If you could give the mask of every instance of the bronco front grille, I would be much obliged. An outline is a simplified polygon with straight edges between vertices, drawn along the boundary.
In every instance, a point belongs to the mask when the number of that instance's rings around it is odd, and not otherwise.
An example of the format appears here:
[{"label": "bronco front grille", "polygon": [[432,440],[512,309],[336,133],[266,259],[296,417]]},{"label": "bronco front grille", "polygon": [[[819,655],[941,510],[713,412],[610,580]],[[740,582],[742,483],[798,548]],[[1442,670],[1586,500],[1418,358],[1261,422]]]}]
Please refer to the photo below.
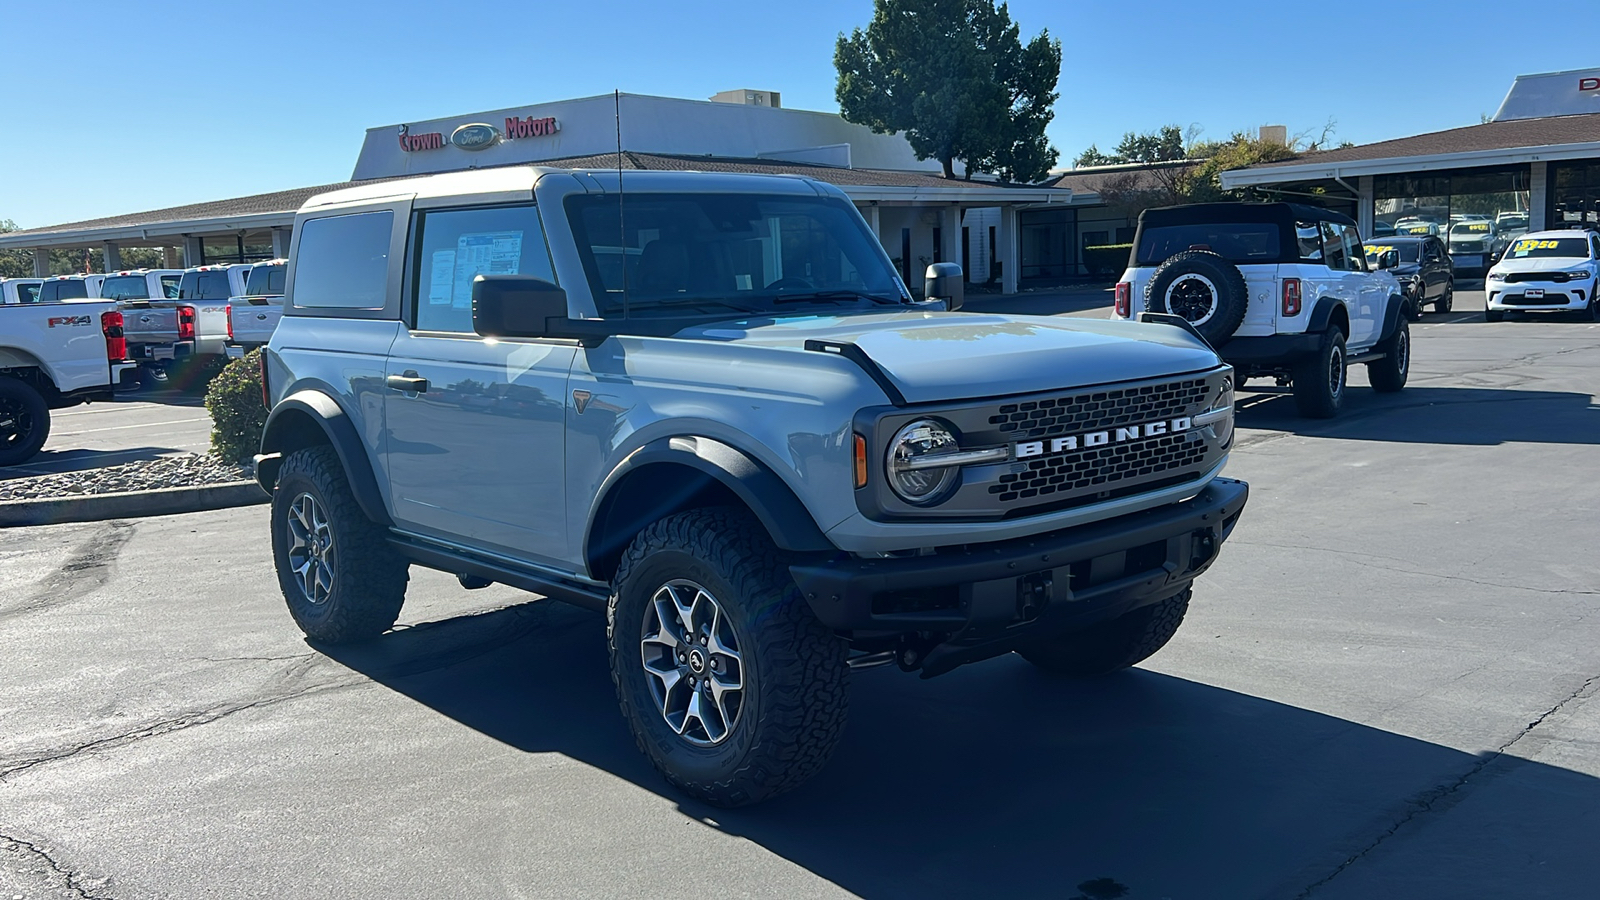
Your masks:
[{"label": "bronco front grille", "polygon": [[1187,432],[1132,443],[1120,444],[1057,457],[1036,459],[1029,462],[1026,471],[1003,474],[999,483],[988,488],[1002,502],[1047,498],[1052,495],[1079,492],[1094,488],[1110,490],[1129,480],[1144,480],[1198,465],[1204,461],[1210,448],[1199,432]]},{"label": "bronco front grille", "polygon": [[1169,382],[1066,395],[1060,397],[1003,405],[988,420],[1010,440],[1026,440],[1065,432],[1090,431],[1181,415],[1206,398],[1209,390],[1206,378],[1186,378]]}]

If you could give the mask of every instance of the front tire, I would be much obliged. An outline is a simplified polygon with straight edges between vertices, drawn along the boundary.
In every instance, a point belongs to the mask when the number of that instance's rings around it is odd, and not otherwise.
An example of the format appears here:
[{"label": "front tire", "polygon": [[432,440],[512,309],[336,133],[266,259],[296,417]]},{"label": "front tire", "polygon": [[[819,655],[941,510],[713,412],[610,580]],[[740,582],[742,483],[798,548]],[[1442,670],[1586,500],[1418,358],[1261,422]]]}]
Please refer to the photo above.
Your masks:
[{"label": "front tire", "polygon": [[0,375],[0,466],[16,465],[31,459],[42,448],[50,432],[50,409],[42,395],[30,385],[16,378]]},{"label": "front tire", "polygon": [[1381,393],[1393,393],[1403,389],[1408,378],[1411,346],[1408,323],[1403,318],[1398,321],[1395,333],[1377,347],[1378,351],[1384,354],[1383,358],[1367,364],[1367,372],[1370,383],[1374,390]]},{"label": "front tire", "polygon": [[1445,291],[1441,296],[1434,304],[1435,311],[1441,313],[1447,313],[1451,311],[1453,306],[1453,280],[1447,283]]},{"label": "front tire", "polygon": [[1096,625],[1084,631],[1072,633],[1026,647],[1017,651],[1025,659],[1039,668],[1057,674],[1080,676],[1104,675],[1134,666],[1163,648],[1176,633],[1184,618],[1192,595],[1191,588],[1158,603],[1131,611],[1114,620]]},{"label": "front tire", "polygon": [[1295,365],[1292,374],[1292,389],[1299,415],[1310,418],[1333,418],[1342,406],[1346,386],[1347,370],[1344,335],[1336,328],[1330,328],[1323,336],[1316,351],[1310,356]]},{"label": "front tire", "polygon": [[1591,321],[1596,322],[1600,322],[1600,296],[1597,296],[1597,292],[1600,292],[1600,279],[1598,279],[1591,287],[1590,298],[1586,308],[1586,318]]},{"label": "front tire", "polygon": [[336,452],[325,444],[292,452],[283,462],[272,498],[271,530],[275,567],[290,614],[307,637],[329,644],[347,644],[375,638],[393,625],[402,608],[409,575],[407,560],[389,545],[385,528],[369,520],[356,501]]},{"label": "front tire", "polygon": [[620,705],[641,750],[668,781],[693,798],[724,807],[747,805],[791,790],[823,768],[841,735],[847,715],[847,645],[817,620],[795,586],[780,555],[761,524],[742,510],[718,508],[687,511],[658,521],[637,536],[620,561],[608,610],[608,637],[612,674]]},{"label": "front tire", "polygon": [[1491,309],[1486,306],[1484,317],[1486,322],[1501,322],[1504,318],[1504,311]]}]

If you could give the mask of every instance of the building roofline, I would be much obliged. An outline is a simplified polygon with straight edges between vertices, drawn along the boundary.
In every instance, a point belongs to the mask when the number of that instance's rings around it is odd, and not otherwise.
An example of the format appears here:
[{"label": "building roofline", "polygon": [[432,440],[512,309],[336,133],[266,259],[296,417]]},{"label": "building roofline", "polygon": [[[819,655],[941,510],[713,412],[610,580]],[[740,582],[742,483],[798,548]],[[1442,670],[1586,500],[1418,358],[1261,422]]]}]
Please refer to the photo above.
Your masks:
[{"label": "building roofline", "polygon": [[1600,140],[1554,145],[1539,145],[1448,153],[1385,157],[1361,160],[1285,163],[1223,171],[1219,176],[1223,189],[1328,179],[1502,165],[1600,156]]}]

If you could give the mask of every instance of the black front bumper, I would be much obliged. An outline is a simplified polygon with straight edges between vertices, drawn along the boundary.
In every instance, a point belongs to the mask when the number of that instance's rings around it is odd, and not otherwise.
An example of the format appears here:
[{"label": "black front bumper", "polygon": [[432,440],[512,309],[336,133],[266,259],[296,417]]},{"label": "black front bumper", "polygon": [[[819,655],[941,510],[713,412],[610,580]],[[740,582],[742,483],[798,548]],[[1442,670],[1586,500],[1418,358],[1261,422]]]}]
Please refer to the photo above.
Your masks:
[{"label": "black front bumper", "polygon": [[943,641],[924,661],[923,675],[939,674],[961,664],[1006,652],[1026,642],[1086,627],[1180,593],[1212,563],[1248,500],[1248,484],[1219,477],[1190,500],[1085,525],[1009,541],[945,549],[934,555],[879,559],[848,558],[792,565],[791,574],[816,615],[828,627],[860,637],[934,633]]}]

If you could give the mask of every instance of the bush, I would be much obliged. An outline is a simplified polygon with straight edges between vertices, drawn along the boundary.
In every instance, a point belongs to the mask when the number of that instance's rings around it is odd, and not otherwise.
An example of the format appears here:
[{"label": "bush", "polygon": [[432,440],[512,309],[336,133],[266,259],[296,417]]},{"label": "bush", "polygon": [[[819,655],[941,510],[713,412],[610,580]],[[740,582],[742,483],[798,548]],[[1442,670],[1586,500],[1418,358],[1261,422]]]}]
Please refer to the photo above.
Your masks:
[{"label": "bush", "polygon": [[1095,275],[1119,275],[1127,268],[1132,244],[1122,244],[1087,246],[1083,250],[1083,262],[1089,273]]},{"label": "bush", "polygon": [[204,402],[213,419],[213,430],[211,438],[211,452],[224,462],[248,464],[259,450],[261,435],[265,424],[267,412],[262,402],[260,367],[261,350],[256,348],[242,358],[231,361],[210,383]]}]

